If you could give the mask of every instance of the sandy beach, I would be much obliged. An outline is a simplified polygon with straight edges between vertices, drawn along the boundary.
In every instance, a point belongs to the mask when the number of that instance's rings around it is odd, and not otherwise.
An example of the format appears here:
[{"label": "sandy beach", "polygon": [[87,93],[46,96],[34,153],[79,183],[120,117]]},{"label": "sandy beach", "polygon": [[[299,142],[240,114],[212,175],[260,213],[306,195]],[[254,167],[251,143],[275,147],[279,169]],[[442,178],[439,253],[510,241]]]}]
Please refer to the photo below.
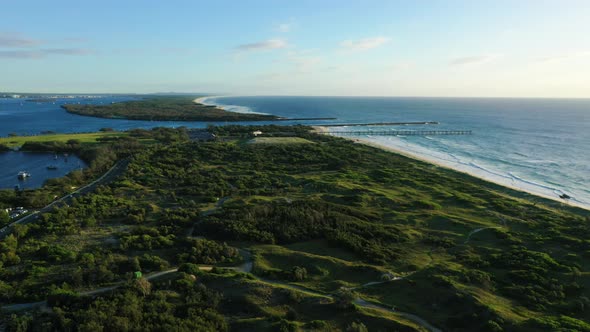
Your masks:
[{"label": "sandy beach", "polygon": [[[377,148],[404,156],[413,159],[429,163],[437,166],[473,176],[499,185],[505,187],[515,190],[528,193],[537,196],[553,200],[568,205],[590,210],[590,206],[578,203],[574,201],[566,201],[557,197],[533,191],[517,186],[512,185],[483,176],[478,173],[456,168],[451,165],[436,159],[414,153],[375,142],[367,138],[357,137],[341,137],[347,139],[348,139],[356,143],[365,145]],[[313,126],[314,132],[320,134],[325,134],[330,132],[329,127]]]},{"label": "sandy beach", "polygon": [[[267,113],[255,112],[246,107],[235,105],[225,105],[217,103],[206,102],[207,99],[219,98],[224,96],[203,96],[205,97],[200,97],[193,100],[196,103],[211,106],[215,106],[220,109],[230,112],[245,114],[254,114],[271,115]],[[235,97],[237,96],[232,96]]]},{"label": "sandy beach", "polygon": [[[208,105],[210,105],[205,103],[205,100],[209,98],[213,98],[216,96],[203,96],[205,97],[201,97],[194,99],[194,102],[199,104]],[[214,104],[209,104],[212,105]]]},{"label": "sandy beach", "polygon": [[312,126],[313,129],[312,132],[320,134],[329,133],[329,131],[328,127],[320,126]]}]

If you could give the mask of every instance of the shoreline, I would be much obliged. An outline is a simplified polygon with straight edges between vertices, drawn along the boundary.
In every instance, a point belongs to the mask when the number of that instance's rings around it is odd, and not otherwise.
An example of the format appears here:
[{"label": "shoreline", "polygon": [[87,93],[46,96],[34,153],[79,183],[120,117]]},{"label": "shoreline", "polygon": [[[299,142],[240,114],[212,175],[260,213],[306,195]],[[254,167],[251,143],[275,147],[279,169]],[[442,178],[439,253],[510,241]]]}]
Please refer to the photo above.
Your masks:
[{"label": "shoreline", "polygon": [[211,98],[215,98],[220,96],[203,96],[205,97],[200,97],[193,100],[193,102],[204,105],[214,105],[212,104],[208,104],[204,102],[206,99]]},{"label": "shoreline", "polygon": [[[249,114],[271,116],[276,118],[268,121],[298,121],[321,120],[336,120],[336,118],[328,117],[322,118],[324,117],[294,118],[287,118],[276,115],[269,113],[257,112],[249,110],[249,107],[245,106],[233,105],[229,105],[210,103],[206,103],[205,101],[210,98],[220,98],[224,96],[206,96],[194,99],[193,102],[201,105],[208,106],[213,106],[224,111],[229,112],[241,114]],[[240,111],[240,109],[248,109],[248,111]]]},{"label": "shoreline", "polygon": [[199,104],[207,106],[214,106],[227,112],[230,112],[242,114],[248,114],[267,115],[271,115],[273,114],[259,112],[255,112],[250,110],[246,111],[240,111],[233,109],[228,109],[228,106],[234,106],[230,108],[240,108],[249,109],[248,107],[236,105],[222,105],[214,103],[207,103],[206,101],[207,99],[218,98],[224,97],[225,96],[221,96],[217,95],[218,96],[206,96],[197,98],[193,100],[193,102]]},{"label": "shoreline", "polygon": [[[397,154],[416,160],[424,162],[443,168],[468,175],[497,185],[543,198],[567,205],[567,206],[579,208],[590,211],[590,205],[586,205],[575,201],[564,201],[563,199],[532,190],[528,190],[524,188],[499,181],[481,175],[476,172],[472,172],[468,170],[456,168],[449,164],[443,162],[439,160],[398,148],[372,141],[366,138],[358,137],[353,137],[335,136],[352,141],[358,144],[362,144]],[[329,134],[330,132],[329,127],[317,126],[312,126],[314,132],[318,134]]]}]

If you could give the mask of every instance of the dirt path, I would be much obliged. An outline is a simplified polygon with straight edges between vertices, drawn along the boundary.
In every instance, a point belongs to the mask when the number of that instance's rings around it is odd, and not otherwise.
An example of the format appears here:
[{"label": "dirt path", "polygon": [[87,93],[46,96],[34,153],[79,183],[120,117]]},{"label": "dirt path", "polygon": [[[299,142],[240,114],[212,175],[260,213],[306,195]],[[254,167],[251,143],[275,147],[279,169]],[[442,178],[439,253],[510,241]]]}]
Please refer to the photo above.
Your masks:
[{"label": "dirt path", "polygon": [[[322,293],[316,291],[305,287],[284,282],[266,279],[252,274],[253,264],[253,256],[251,252],[245,249],[238,249],[243,258],[243,264],[233,267],[224,267],[222,268],[244,273],[249,273],[259,281],[277,287],[286,288],[312,296],[325,298],[335,301],[335,295]],[[419,325],[432,332],[441,332],[443,331],[433,326],[422,318],[413,314],[397,311],[382,305],[357,298],[354,302],[355,305],[364,308],[390,312],[403,317]],[[18,304],[14,304],[1,307],[2,311],[17,311],[29,309],[46,307],[47,303],[45,300],[39,302]],[[115,285],[79,292],[80,296],[91,296],[107,292],[112,291],[121,286],[125,282],[121,281]],[[158,272],[145,276],[148,281],[168,274],[177,272],[179,268],[175,268]],[[206,216],[221,208],[225,201],[231,197],[227,196],[219,200],[213,208],[203,212],[202,215]],[[405,277],[395,277],[391,280],[370,282],[350,290],[386,283],[402,279]],[[204,271],[209,271],[214,267],[209,265],[203,265],[198,268]],[[188,237],[192,237],[192,233],[196,224],[194,224],[187,235]],[[95,185],[94,181],[91,185]]]},{"label": "dirt path", "polygon": [[[409,320],[423,327],[432,332],[440,332],[441,330],[434,327],[425,320],[415,315],[407,313],[392,310],[382,305],[374,303],[358,298],[354,302],[357,306],[370,309],[392,312]],[[335,295],[322,293],[305,287],[284,282],[266,279],[255,275],[252,275],[259,281],[277,287],[285,288],[300,292],[312,296],[326,298],[331,300],[335,300]],[[253,265],[252,253],[244,249],[239,249],[244,261],[241,265],[234,267],[225,267],[235,271],[246,273],[251,273]],[[29,303],[14,304],[1,307],[2,311],[16,311],[46,307],[47,305],[46,301]],[[114,285],[80,292],[78,294],[82,296],[91,296],[115,290],[125,282],[120,282]],[[168,274],[177,272],[179,268],[175,268],[158,272],[145,276],[148,281]],[[213,266],[207,265],[203,265],[198,268],[205,271],[211,270]],[[378,284],[391,281],[382,282],[374,282],[366,284],[360,287]],[[398,278],[392,281],[402,279]]]},{"label": "dirt path", "polygon": [[442,332],[442,330],[435,327],[420,317],[416,315],[408,313],[397,311],[379,304],[369,302],[359,298],[359,299],[355,300],[355,304],[362,307],[367,308],[394,313],[403,317],[425,328],[429,331],[434,332]]},{"label": "dirt path", "polygon": [[464,244],[467,244],[470,240],[472,236],[473,235],[482,231],[489,229],[500,229],[503,227],[501,226],[491,226],[489,227],[485,227],[476,229],[472,231],[468,234],[467,238],[464,242]]}]

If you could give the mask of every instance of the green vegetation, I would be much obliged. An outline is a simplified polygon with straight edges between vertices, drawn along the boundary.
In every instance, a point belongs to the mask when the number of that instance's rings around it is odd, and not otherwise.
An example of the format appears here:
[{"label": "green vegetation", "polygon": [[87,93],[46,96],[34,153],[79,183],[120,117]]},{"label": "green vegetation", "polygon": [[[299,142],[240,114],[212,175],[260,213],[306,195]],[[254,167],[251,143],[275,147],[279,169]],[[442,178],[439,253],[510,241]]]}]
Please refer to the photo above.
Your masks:
[{"label": "green vegetation", "polygon": [[[129,131],[130,138],[147,140],[153,144],[102,141],[95,149],[117,149],[112,159],[129,158],[126,172],[113,182],[41,216],[37,222],[19,227],[0,243],[0,301],[7,304],[47,300],[51,311],[4,313],[8,331],[47,329],[134,330],[337,331],[425,331],[424,325],[404,314],[414,314],[445,331],[590,331],[590,240],[590,212],[524,194],[452,171],[342,139],[307,133],[305,127],[226,127],[209,129],[222,138],[215,142],[189,142],[180,130]],[[287,135],[315,144],[249,144],[251,131],[258,129],[280,139]],[[121,288],[87,297],[83,291],[115,285]],[[152,279],[153,273],[179,267]],[[145,280],[132,277],[135,271],[143,272]],[[11,198],[5,193],[0,196],[3,204]],[[239,266],[252,264],[251,270]]]},{"label": "green vegetation", "polygon": [[298,137],[257,137],[249,141],[249,143],[254,144],[301,144],[314,143],[310,141],[309,140]]},{"label": "green vegetation", "polygon": [[275,116],[259,114],[229,112],[214,106],[199,104],[194,102],[195,96],[159,96],[157,97],[148,97],[142,100],[116,103],[108,105],[68,104],[62,106],[67,112],[80,115],[107,118],[117,118],[137,120],[179,121],[253,121],[274,120],[279,119]]},{"label": "green vegetation", "polygon": [[27,190],[16,192],[12,190],[0,190],[0,208],[23,206],[30,208],[40,208],[50,203],[56,198],[66,194],[98,177],[114,165],[116,161],[131,156],[134,152],[153,144],[167,144],[175,142],[188,140],[188,136],[185,128],[172,129],[168,128],[155,128],[151,130],[136,129],[125,132],[107,132],[84,134],[63,134],[2,138],[1,140],[8,140],[22,151],[65,152],[75,154],[85,161],[90,166],[82,170],[73,171],[65,177],[47,180],[42,188],[35,190]]},{"label": "green vegetation", "polygon": [[127,136],[127,132],[101,132],[97,133],[64,134],[51,134],[32,136],[24,136],[0,137],[0,151],[3,151],[2,145],[6,148],[14,148],[23,146],[27,142],[33,143],[44,142],[58,142],[67,143],[67,141],[77,141],[82,144],[88,144],[97,143],[108,138],[118,138]]}]

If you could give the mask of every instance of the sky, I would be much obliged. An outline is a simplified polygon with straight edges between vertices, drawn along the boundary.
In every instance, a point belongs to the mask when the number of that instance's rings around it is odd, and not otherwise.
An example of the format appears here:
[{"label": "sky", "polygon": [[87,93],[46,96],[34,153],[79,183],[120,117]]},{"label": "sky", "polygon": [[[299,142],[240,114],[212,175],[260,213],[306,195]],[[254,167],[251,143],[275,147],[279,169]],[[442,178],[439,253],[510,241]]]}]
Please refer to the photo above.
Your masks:
[{"label": "sky", "polygon": [[26,92],[117,93],[190,92],[200,93],[250,95],[397,96],[590,98],[590,0],[502,0],[486,1],[436,0],[337,0],[200,1],[112,0],[90,1],[0,0],[0,91]]}]

